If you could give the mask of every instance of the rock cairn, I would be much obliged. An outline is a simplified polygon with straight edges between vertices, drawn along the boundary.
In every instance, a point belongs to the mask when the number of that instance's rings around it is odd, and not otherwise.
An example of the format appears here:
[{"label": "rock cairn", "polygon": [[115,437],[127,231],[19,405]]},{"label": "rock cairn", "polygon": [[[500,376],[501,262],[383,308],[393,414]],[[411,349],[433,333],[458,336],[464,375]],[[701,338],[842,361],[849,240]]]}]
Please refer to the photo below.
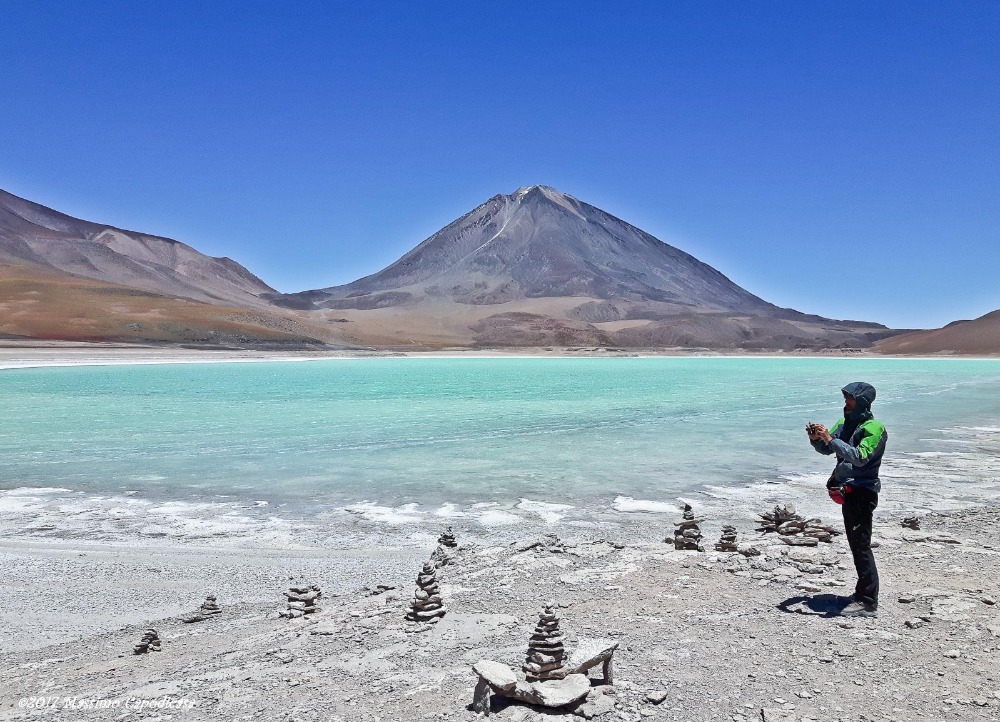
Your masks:
[{"label": "rock cairn", "polygon": [[692,507],[688,504],[684,504],[681,521],[675,522],[675,529],[673,541],[676,549],[684,550],[705,551],[701,543],[702,536],[699,524],[703,519],[695,517]]},{"label": "rock cairn", "polygon": [[198,611],[206,616],[221,613],[221,609],[217,603],[217,597],[214,595],[208,595],[205,600],[201,605]]},{"label": "rock cairn", "polygon": [[438,539],[438,544],[447,548],[456,548],[458,545],[457,541],[451,526],[448,526]]},{"label": "rock cairn", "polygon": [[437,568],[444,567],[452,561],[453,557],[453,550],[457,549],[458,545],[457,541],[451,526],[448,526],[438,539],[438,544],[431,556],[430,559]]},{"label": "rock cairn", "polygon": [[563,679],[569,673],[565,665],[567,657],[563,642],[564,638],[559,628],[559,620],[554,611],[554,602],[549,602],[539,614],[539,619],[533,632],[529,639],[527,654],[522,669],[528,682],[543,681]]},{"label": "rock cairn", "polygon": [[407,620],[415,622],[434,623],[445,614],[447,610],[440,594],[440,590],[436,576],[436,568],[433,562],[427,561],[416,579],[417,588],[415,591],[410,610],[406,616]]},{"label": "rock cairn", "polygon": [[775,505],[773,511],[759,515],[759,527],[755,531],[764,532],[777,532],[784,543],[794,546],[815,546],[820,542],[831,543],[834,536],[840,533],[831,526],[823,524],[820,518],[805,519],[796,512],[794,505],[790,504]]},{"label": "rock cairn", "polygon": [[287,608],[279,613],[280,617],[290,619],[300,617],[320,611],[320,607],[316,606],[316,602],[322,595],[320,587],[315,585],[307,586],[292,586],[285,594],[287,601]]},{"label": "rock cairn", "polygon": [[437,568],[441,568],[447,565],[452,561],[452,557],[447,548],[439,544],[432,553],[430,557],[430,562]]},{"label": "rock cairn", "polygon": [[540,537],[527,541],[518,542],[513,545],[515,552],[519,553],[528,551],[533,549],[538,552],[553,553],[569,553],[577,545],[571,542],[567,542],[561,539],[555,533],[547,533]]},{"label": "rock cairn", "polygon": [[720,539],[715,545],[715,550],[725,552],[737,552],[737,530],[735,526],[727,524],[723,525]]},{"label": "rock cairn", "polygon": [[919,517],[913,516],[911,517],[906,517],[902,520],[901,525],[906,528],[913,530],[920,530],[920,522]]},{"label": "rock cairn", "polygon": [[137,655],[146,653],[150,651],[158,652],[161,651],[160,642],[157,631],[151,628],[145,630],[141,639],[133,648],[133,653]]},{"label": "rock cairn", "polygon": [[191,623],[205,620],[214,615],[221,613],[222,609],[217,605],[217,597],[209,594],[196,612],[183,618],[183,622],[187,623]]}]

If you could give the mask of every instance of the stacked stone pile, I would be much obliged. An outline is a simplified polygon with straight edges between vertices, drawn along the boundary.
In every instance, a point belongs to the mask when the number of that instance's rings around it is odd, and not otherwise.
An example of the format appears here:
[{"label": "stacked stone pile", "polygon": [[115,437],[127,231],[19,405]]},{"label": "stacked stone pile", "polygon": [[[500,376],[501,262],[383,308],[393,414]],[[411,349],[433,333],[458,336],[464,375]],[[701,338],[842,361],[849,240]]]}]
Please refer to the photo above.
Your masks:
[{"label": "stacked stone pile", "polygon": [[919,517],[913,516],[911,517],[906,517],[902,520],[901,525],[906,528],[914,530],[920,530],[920,522]]},{"label": "stacked stone pile", "polygon": [[315,585],[307,586],[292,586],[285,594],[287,602],[287,609],[278,613],[280,617],[291,619],[300,617],[320,611],[316,603],[322,595],[320,587]]},{"label": "stacked stone pile", "polygon": [[157,652],[161,651],[160,642],[157,631],[151,628],[145,630],[142,639],[133,648],[133,653],[137,655],[153,651]]},{"label": "stacked stone pile", "polygon": [[784,543],[795,546],[816,546],[818,542],[831,543],[833,536],[840,533],[831,526],[823,524],[822,520],[816,517],[807,519],[798,514],[793,504],[775,505],[773,511],[759,515],[759,526],[755,531],[764,532],[777,532]]},{"label": "stacked stone pile", "polygon": [[217,603],[217,597],[209,594],[196,612],[183,618],[184,623],[189,623],[202,621],[216,614],[221,613],[221,608]]},{"label": "stacked stone pile", "polygon": [[415,622],[434,623],[446,614],[447,608],[443,603],[436,575],[436,568],[433,562],[427,561],[416,579],[417,588],[415,591],[410,610],[406,616],[407,620]]},{"label": "stacked stone pile", "polygon": [[737,551],[737,531],[735,526],[726,524],[722,527],[722,531],[720,539],[715,545],[715,550],[726,552],[733,552]]},{"label": "stacked stone pile", "polygon": [[200,614],[211,615],[221,613],[221,609],[217,603],[217,597],[214,595],[208,595],[205,600],[201,605],[199,609]]},{"label": "stacked stone pile", "polygon": [[790,504],[776,505],[772,511],[760,515],[758,532],[777,532],[783,524],[790,522],[800,522],[805,520],[801,516],[797,514],[794,505]]},{"label": "stacked stone pile", "polygon": [[699,524],[703,519],[695,517],[692,507],[688,504],[684,504],[683,508],[682,519],[675,523],[674,541],[675,549],[684,550],[705,551],[701,543],[702,536]]},{"label": "stacked stone pile", "polygon": [[564,638],[559,628],[559,620],[554,611],[554,602],[549,602],[540,613],[538,622],[529,640],[527,654],[522,669],[528,682],[555,680],[563,679],[568,673],[565,663],[568,658],[563,644]]},{"label": "stacked stone pile", "polygon": [[438,544],[447,548],[455,548],[458,546],[457,541],[451,526],[448,526],[438,539]]},{"label": "stacked stone pile", "polygon": [[447,548],[439,544],[432,553],[430,557],[430,561],[436,568],[440,568],[446,566],[452,561],[452,557]]},{"label": "stacked stone pile", "polygon": [[567,542],[561,539],[555,533],[546,533],[541,537],[527,541],[515,542],[512,546],[517,553],[527,552],[533,549],[538,552],[553,553],[576,553],[572,551],[578,546],[572,542]]},{"label": "stacked stone pile", "polygon": [[438,568],[444,567],[453,560],[453,550],[457,549],[458,545],[457,541],[451,526],[448,526],[438,539],[438,544],[430,558],[431,562]]}]

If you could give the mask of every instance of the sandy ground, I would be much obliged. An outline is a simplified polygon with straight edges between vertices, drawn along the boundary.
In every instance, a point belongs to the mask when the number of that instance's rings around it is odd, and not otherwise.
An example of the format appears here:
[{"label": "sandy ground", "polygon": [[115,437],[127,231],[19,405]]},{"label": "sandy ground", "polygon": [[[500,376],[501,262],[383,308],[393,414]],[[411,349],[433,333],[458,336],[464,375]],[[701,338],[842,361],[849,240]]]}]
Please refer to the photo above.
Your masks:
[{"label": "sandy ground", "polygon": [[[104,545],[7,543],[0,547],[0,719],[115,720],[472,720],[473,663],[486,658],[519,668],[541,604],[554,599],[569,649],[587,636],[618,640],[613,690],[597,686],[589,711],[601,720],[1000,720],[1000,610],[1000,546],[995,537],[1000,509],[978,509],[927,515],[919,532],[903,529],[895,518],[876,525],[882,589],[879,617],[846,620],[831,613],[833,596],[850,592],[855,576],[843,537],[814,549],[793,548],[753,531],[750,521],[739,522],[741,548],[756,547],[762,554],[675,551],[671,544],[527,538],[512,544],[461,546],[438,574],[448,612],[439,623],[420,633],[404,618],[425,549],[353,551],[171,550]],[[321,612],[304,619],[278,619],[285,587],[303,581],[322,586]],[[504,721],[574,719],[570,710],[545,710],[494,698],[493,715]],[[194,610],[209,591],[218,594],[223,613],[202,622],[184,625],[175,615]],[[162,651],[134,656],[132,647],[150,624],[163,640]],[[708,549],[719,535],[718,522],[702,523]],[[372,594],[378,583],[395,589]]]}]

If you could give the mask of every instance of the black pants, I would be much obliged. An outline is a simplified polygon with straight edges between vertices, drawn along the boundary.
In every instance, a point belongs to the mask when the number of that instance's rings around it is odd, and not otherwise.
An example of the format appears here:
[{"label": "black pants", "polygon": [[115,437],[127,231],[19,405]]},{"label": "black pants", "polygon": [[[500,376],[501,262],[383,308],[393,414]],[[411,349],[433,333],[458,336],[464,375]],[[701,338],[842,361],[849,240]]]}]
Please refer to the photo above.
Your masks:
[{"label": "black pants", "polygon": [[871,545],[873,513],[878,503],[878,493],[867,489],[850,486],[845,497],[845,502],[842,507],[846,534],[858,576],[858,580],[855,591],[855,598],[866,604],[877,606],[879,590],[879,578]]}]

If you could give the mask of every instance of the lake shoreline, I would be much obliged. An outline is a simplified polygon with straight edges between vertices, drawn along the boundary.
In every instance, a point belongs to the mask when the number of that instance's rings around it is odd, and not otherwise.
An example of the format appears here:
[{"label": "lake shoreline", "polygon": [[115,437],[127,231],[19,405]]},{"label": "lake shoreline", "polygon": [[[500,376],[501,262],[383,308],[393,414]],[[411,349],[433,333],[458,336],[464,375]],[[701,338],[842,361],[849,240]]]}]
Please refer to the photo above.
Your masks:
[{"label": "lake shoreline", "polygon": [[867,349],[843,351],[801,351],[789,352],[671,348],[658,350],[644,349],[564,348],[456,349],[440,350],[324,350],[305,348],[284,350],[180,348],[168,346],[40,341],[0,340],[0,370],[31,368],[120,365],[262,362],[291,362],[342,359],[383,358],[620,358],[624,357],[747,358],[850,358],[881,359],[1000,360],[1000,354],[992,356],[945,354],[925,356],[893,355],[880,354]]}]

